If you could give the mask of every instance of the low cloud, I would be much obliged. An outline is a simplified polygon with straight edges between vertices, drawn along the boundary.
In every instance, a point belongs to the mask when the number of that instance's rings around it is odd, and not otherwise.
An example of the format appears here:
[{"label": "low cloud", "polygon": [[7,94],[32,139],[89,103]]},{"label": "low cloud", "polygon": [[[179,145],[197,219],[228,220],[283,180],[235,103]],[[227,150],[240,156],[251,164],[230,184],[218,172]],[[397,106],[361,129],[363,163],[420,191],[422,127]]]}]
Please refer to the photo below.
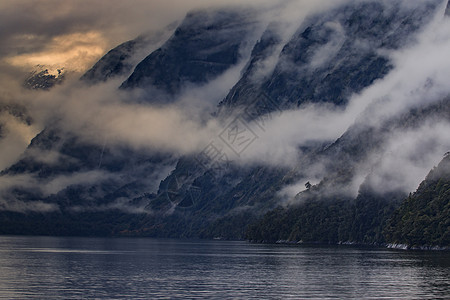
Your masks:
[{"label": "low cloud", "polygon": [[32,138],[36,136],[39,131],[39,129],[33,126],[27,124],[17,119],[17,118],[6,112],[2,112],[4,113],[0,113],[0,120],[2,135],[0,138],[0,147],[1,151],[0,162],[0,170],[4,169],[12,164],[17,161],[22,153],[22,150],[26,148],[29,144]]},{"label": "low cloud", "polygon": [[46,203],[42,201],[29,201],[27,202],[19,201],[16,199],[9,199],[8,201],[4,201],[0,198],[0,211],[9,211],[22,213],[35,212],[52,212],[60,210],[56,204]]},{"label": "low cloud", "polygon": [[382,153],[373,155],[375,159],[372,164],[372,171],[368,177],[368,184],[375,190],[382,192],[391,192],[396,191],[411,192],[415,190],[430,171],[432,167],[437,166],[443,156],[450,148],[450,122],[447,120],[428,121],[422,126],[413,130],[398,131],[394,133],[386,144]]},{"label": "low cloud", "polygon": [[[284,146],[291,145],[288,149],[293,149],[297,146],[296,141],[302,140],[289,130],[289,124],[295,124],[298,119],[305,120],[306,125],[297,129],[305,141],[309,136],[304,131],[310,132],[318,137],[333,139],[334,134],[336,139],[349,125],[356,124],[378,128],[395,117],[401,116],[415,108],[423,108],[439,102],[450,94],[450,87],[447,82],[450,77],[450,61],[446,59],[450,50],[450,20],[443,18],[444,5],[433,21],[417,37],[417,42],[404,49],[383,53],[390,58],[395,68],[385,78],[377,81],[372,85],[358,94],[353,95],[346,109],[342,111],[329,110],[321,108],[321,113],[304,110],[305,114],[300,110],[288,113],[298,116],[286,119],[287,131],[280,130],[274,138],[274,144],[279,140],[285,139]],[[349,195],[355,196],[367,176],[373,189],[381,191],[402,191],[406,193],[414,191],[433,166],[437,165],[442,158],[443,154],[450,150],[448,121],[444,119],[430,119],[418,128],[400,129],[392,131],[386,138],[384,149],[380,152],[369,154],[369,159],[359,165],[359,169],[348,189]],[[305,189],[304,185],[307,181],[318,182],[327,175],[326,162],[315,162],[313,169],[318,171],[283,189],[282,196],[293,197]],[[266,155],[259,153],[258,157],[277,157],[270,152],[270,147],[260,147],[267,150]],[[292,161],[295,154],[293,150],[290,157],[287,161]],[[267,137],[268,144],[273,141]],[[314,118],[315,115],[323,117]]]},{"label": "low cloud", "polygon": [[[239,64],[215,80],[201,86],[187,86],[171,105],[152,104],[151,94],[138,90],[128,91],[116,89],[125,78],[118,78],[93,86],[86,86],[74,77],[50,91],[25,91],[21,89],[15,67],[25,69],[35,64],[61,63],[78,72],[84,70],[111,47],[151,29],[162,28],[173,20],[180,20],[189,9],[213,5],[206,1],[187,1],[172,0],[163,2],[133,1],[95,1],[85,5],[72,1],[44,0],[37,6],[34,1],[20,0],[20,7],[11,0],[0,3],[0,38],[8,42],[0,46],[0,65],[6,66],[9,73],[0,75],[13,85],[0,84],[1,101],[13,101],[26,106],[32,114],[35,122],[32,127],[20,124],[7,116],[3,116],[10,134],[0,142],[2,154],[0,165],[2,169],[12,164],[25,149],[31,138],[41,129],[58,121],[63,131],[76,135],[86,142],[106,147],[125,146],[142,151],[162,151],[177,155],[195,155],[204,150],[210,142],[215,142],[231,161],[241,165],[263,165],[289,167],[301,164],[301,147],[317,143],[330,143],[336,140],[355,122],[375,126],[414,107],[425,106],[440,100],[449,93],[450,61],[446,58],[450,52],[450,21],[438,16],[417,38],[417,42],[408,48],[394,51],[381,50],[385,56],[391,58],[394,68],[388,75],[360,93],[353,95],[347,108],[340,110],[333,106],[310,105],[266,116],[264,126],[255,122],[245,123],[254,135],[253,140],[244,150],[232,149],[224,137],[232,121],[241,116],[237,113],[226,120],[212,117],[218,103],[238,80],[248,61],[248,53]],[[384,153],[377,153],[368,164],[376,165],[370,181],[373,186],[411,191],[450,146],[447,142],[448,123],[439,120],[434,123],[428,123],[415,130],[393,132],[386,145]],[[279,31],[282,42],[261,67],[254,79],[259,80],[272,71],[283,45],[293,34],[303,20],[312,12],[327,9],[346,1],[282,1],[276,4],[260,0],[246,5],[263,5],[261,20],[266,25],[278,20],[274,28]],[[40,188],[45,195],[55,193],[69,185],[103,180],[112,175],[94,171],[53,178]],[[335,38],[315,53],[309,67],[314,68],[325,63],[342,44],[339,25],[328,24],[336,33]],[[293,196],[303,189],[306,182],[317,183],[324,177],[327,171],[321,161],[309,166],[309,178],[303,178],[294,186],[286,187],[283,193]],[[4,177],[4,188],[18,183],[39,185],[35,178]],[[50,164],[58,160],[57,154],[50,152],[30,154],[40,156],[40,160]],[[214,5],[238,5],[237,1],[220,1]],[[83,60],[78,59],[87,51],[90,56]],[[25,17],[29,12],[34,12],[29,20]],[[431,145],[427,154],[423,145]],[[59,9],[47,10],[51,5]],[[109,14],[103,13],[107,6]],[[124,204],[118,200],[117,205]]]},{"label": "low cloud", "polygon": [[[75,33],[63,35],[59,35],[50,39],[40,50],[30,53],[16,54],[6,57],[5,61],[11,65],[26,70],[33,70],[36,66],[41,65],[51,68],[62,68],[77,72],[82,72],[92,65],[98,58],[102,56],[107,48],[107,42],[100,32],[90,31],[83,33]],[[26,35],[14,37],[20,41],[13,41],[13,43],[22,42],[26,40],[32,44],[34,39],[38,36]]]}]

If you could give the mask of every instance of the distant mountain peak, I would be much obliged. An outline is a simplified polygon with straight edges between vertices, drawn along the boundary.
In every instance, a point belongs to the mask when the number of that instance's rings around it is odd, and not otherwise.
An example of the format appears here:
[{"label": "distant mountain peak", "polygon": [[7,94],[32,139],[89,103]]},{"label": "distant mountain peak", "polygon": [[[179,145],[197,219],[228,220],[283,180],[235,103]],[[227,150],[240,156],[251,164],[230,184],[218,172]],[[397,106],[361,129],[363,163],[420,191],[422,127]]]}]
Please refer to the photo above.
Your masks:
[{"label": "distant mountain peak", "polygon": [[32,71],[24,82],[24,86],[29,89],[42,90],[49,90],[54,86],[63,82],[65,78],[65,73],[64,68],[51,68],[40,65],[36,66],[36,70]]}]

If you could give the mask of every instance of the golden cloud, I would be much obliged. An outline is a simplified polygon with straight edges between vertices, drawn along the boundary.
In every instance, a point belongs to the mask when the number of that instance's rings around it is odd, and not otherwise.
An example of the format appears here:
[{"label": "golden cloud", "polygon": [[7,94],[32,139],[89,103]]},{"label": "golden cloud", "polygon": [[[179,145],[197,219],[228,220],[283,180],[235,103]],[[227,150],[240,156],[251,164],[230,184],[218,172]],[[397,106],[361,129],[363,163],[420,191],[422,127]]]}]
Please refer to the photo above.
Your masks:
[{"label": "golden cloud", "polygon": [[[30,69],[37,65],[42,65],[47,67],[63,68],[68,71],[73,71],[80,72],[84,71],[88,68],[105,53],[107,46],[107,41],[100,32],[94,31],[81,33],[81,32],[57,36],[51,39],[49,43],[44,48],[38,51],[25,53],[7,57],[4,60],[9,64],[16,67]],[[23,41],[27,40],[40,39],[36,36],[27,34],[15,38]]]}]

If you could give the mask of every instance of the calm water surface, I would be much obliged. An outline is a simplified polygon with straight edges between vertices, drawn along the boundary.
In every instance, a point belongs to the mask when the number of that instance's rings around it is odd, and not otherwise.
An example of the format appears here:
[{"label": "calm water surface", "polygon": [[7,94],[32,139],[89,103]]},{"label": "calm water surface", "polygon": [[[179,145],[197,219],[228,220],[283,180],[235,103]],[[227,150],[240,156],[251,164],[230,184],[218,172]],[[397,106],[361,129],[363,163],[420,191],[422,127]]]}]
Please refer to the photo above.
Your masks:
[{"label": "calm water surface", "polygon": [[26,237],[0,237],[0,298],[11,299],[37,298],[42,299],[63,299],[98,298],[117,299],[194,298],[317,299],[371,299],[450,299],[450,252],[411,252],[391,250],[342,247],[314,247],[249,244],[245,242],[142,239]]}]

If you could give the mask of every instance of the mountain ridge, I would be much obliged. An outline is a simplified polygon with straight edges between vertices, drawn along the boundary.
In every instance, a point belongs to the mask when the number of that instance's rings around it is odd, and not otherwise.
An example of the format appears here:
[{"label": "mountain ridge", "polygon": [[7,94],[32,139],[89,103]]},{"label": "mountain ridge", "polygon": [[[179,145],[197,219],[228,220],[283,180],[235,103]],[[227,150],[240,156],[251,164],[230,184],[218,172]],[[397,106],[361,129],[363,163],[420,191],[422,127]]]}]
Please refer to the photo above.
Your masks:
[{"label": "mountain ridge", "polygon": [[[39,220],[43,227],[32,232],[59,234],[95,234],[125,236],[190,237],[244,239],[275,242],[279,240],[312,241],[320,235],[320,242],[346,242],[380,243],[385,241],[382,231],[391,213],[397,209],[406,194],[394,190],[380,195],[369,189],[373,173],[364,168],[376,168],[376,162],[370,162],[371,153],[384,150],[390,133],[397,127],[404,130],[440,114],[434,108],[429,111],[410,112],[408,116],[376,126],[357,121],[337,139],[305,144],[299,153],[299,161],[288,166],[244,165],[234,164],[202,167],[197,155],[173,155],[157,152],[141,152],[131,148],[85,143],[77,138],[76,133],[70,134],[59,132],[57,123],[50,126],[34,139],[21,160],[3,172],[1,176],[35,175],[40,183],[52,183],[57,176],[91,175],[94,182],[80,181],[48,195],[33,188],[14,188],[6,199],[35,200],[58,207],[57,211],[47,215],[37,213],[28,219],[19,212],[10,213],[2,212],[4,228],[20,233],[20,228],[14,231],[12,224],[22,218],[24,231],[31,230],[27,223]],[[172,102],[188,84],[205,84],[244,59],[243,51],[250,55],[242,74],[212,116],[225,119],[241,111],[248,113],[248,124],[273,112],[302,108],[313,103],[319,105],[328,104],[336,111],[345,110],[351,97],[386,77],[394,68],[391,58],[382,51],[395,50],[414,43],[417,32],[432,19],[441,3],[437,0],[412,8],[403,8],[396,2],[385,6],[375,1],[347,4],[307,18],[288,42],[279,37],[275,24],[270,24],[260,37],[249,42],[249,36],[260,31],[261,24],[255,20],[255,11],[197,11],[189,14],[170,37],[160,39],[160,46],[134,67],[126,62],[135,54],[138,40],[129,41],[110,51],[82,77],[82,81],[93,84],[132,72],[119,88],[123,91],[129,91],[135,88],[147,90],[146,99],[151,103]],[[307,203],[292,210],[277,206],[285,200],[280,194],[285,186],[318,180],[305,189],[297,187],[297,195],[288,201]],[[33,153],[57,153],[56,164],[43,161]],[[272,71],[260,73],[260,67],[274,56],[278,59]],[[351,196],[347,192],[358,173],[367,172]],[[326,175],[310,175],[321,162]],[[325,226],[318,226],[323,219],[312,216],[314,211],[331,221]],[[301,220],[310,220],[309,227],[301,228]],[[111,216],[117,216],[118,223],[107,224]],[[62,227],[52,229],[52,217]],[[444,101],[442,106],[447,112],[448,103]],[[159,100],[159,91],[166,95]],[[349,219],[344,222],[338,213]],[[87,215],[98,219],[88,220]]]}]

